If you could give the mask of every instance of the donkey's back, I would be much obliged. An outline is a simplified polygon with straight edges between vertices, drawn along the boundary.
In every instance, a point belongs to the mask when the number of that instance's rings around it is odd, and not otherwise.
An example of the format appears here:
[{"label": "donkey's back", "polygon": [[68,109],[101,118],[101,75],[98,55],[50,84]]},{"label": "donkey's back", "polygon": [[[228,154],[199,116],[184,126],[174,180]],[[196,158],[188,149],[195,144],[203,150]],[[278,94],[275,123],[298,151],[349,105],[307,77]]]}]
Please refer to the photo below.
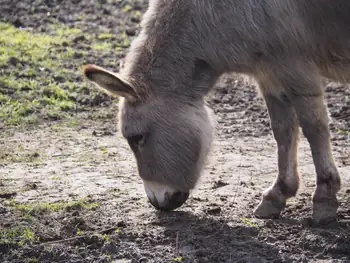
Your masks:
[{"label": "donkey's back", "polygon": [[[192,21],[179,21],[175,19],[163,18],[169,24],[176,23],[171,33],[181,42],[193,38],[192,46],[199,43],[196,56],[203,57],[216,68],[225,71],[234,71],[243,73],[254,74],[259,64],[263,69],[270,63],[275,65],[277,61],[299,59],[314,63],[321,71],[322,75],[329,77],[347,79],[347,72],[350,68],[350,1],[346,0],[227,0],[193,0],[182,2],[189,7],[182,7],[180,14],[191,8]],[[174,1],[152,1],[160,13],[164,10],[164,6],[174,10]],[[181,28],[187,28],[188,35]],[[159,33],[152,36],[161,35]]]},{"label": "donkey's back", "polygon": [[305,1],[299,0],[294,2],[296,3],[300,9],[300,14],[308,33],[311,37],[311,40],[314,59],[320,68],[323,75],[331,78],[350,81],[350,75],[350,1],[344,0],[311,0]]}]

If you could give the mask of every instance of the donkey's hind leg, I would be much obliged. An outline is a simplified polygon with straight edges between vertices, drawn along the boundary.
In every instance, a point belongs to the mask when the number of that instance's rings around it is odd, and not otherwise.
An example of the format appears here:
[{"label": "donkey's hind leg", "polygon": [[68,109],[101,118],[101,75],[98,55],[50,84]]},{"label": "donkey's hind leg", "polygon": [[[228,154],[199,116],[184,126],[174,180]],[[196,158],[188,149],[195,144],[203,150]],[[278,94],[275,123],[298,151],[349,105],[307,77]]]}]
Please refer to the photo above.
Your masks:
[{"label": "donkey's hind leg", "polygon": [[336,218],[338,203],[336,196],[341,184],[339,174],[332,155],[330,143],[330,133],[328,125],[328,114],[323,99],[323,95],[321,94],[310,96],[295,96],[293,101],[303,132],[309,143],[311,148],[313,160],[315,165],[317,176],[316,185],[316,189],[313,196],[313,218],[316,223],[325,223]]},{"label": "donkey's hind leg", "polygon": [[333,158],[330,142],[330,137],[328,113],[324,101],[319,72],[312,63],[307,63],[300,61],[292,65],[288,63],[289,67],[277,67],[274,73],[278,78],[278,82],[281,83],[283,88],[295,110],[298,120],[303,132],[309,143],[317,175],[316,188],[313,197],[313,218],[316,223],[324,223],[336,218],[338,203],[336,195],[341,185],[339,174]]},{"label": "donkey's hind leg", "polygon": [[271,122],[271,125],[278,148],[278,175],[271,187],[266,190],[263,194],[262,200],[254,212],[257,217],[268,218],[278,217],[280,213],[286,205],[286,199],[295,196],[299,185],[299,178],[297,168],[297,157],[298,131],[299,127],[294,108],[288,98],[283,96],[276,96],[272,94],[267,94],[268,90],[264,90],[264,86],[260,86],[263,93],[268,110]]}]

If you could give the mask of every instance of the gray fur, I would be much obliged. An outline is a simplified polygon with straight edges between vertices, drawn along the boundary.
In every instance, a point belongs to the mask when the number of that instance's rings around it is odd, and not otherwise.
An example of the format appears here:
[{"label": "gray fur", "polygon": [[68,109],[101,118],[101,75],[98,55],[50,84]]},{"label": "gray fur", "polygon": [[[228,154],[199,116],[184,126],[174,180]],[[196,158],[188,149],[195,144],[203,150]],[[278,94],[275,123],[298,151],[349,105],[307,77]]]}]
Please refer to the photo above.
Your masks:
[{"label": "gray fur", "polygon": [[145,180],[150,180],[169,185],[182,191],[188,191],[195,186],[211,143],[212,126],[203,99],[221,75],[228,72],[243,73],[255,79],[267,103],[273,131],[278,145],[278,160],[279,174],[274,184],[265,191],[261,202],[255,211],[256,216],[267,217],[278,216],[285,205],[286,199],[296,194],[299,182],[297,167],[298,124],[309,141],[317,174],[317,185],[314,195],[314,218],[318,223],[336,217],[337,201],[336,194],[340,187],[340,179],[330,149],[330,134],[328,126],[328,118],[321,88],[321,76],[343,81],[350,80],[350,0],[161,0],[150,0],[149,7],[142,21],[142,32],[133,42],[120,75],[132,84],[138,95],[137,99],[122,101],[120,113],[122,132],[127,139],[136,134],[147,134],[145,145],[133,149],[137,160],[140,176]]}]

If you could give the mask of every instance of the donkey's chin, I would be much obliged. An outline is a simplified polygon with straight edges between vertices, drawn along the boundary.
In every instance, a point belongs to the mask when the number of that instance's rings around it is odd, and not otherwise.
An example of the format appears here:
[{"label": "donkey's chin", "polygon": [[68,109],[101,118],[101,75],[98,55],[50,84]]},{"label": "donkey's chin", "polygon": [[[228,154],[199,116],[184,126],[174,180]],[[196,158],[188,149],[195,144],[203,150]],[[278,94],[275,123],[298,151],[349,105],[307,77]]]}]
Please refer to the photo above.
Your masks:
[{"label": "donkey's chin", "polygon": [[144,181],[144,187],[147,195],[150,202],[156,209],[164,211],[170,211],[180,207],[184,204],[189,196],[189,192],[180,191],[172,188],[172,187],[155,182],[149,181]]}]

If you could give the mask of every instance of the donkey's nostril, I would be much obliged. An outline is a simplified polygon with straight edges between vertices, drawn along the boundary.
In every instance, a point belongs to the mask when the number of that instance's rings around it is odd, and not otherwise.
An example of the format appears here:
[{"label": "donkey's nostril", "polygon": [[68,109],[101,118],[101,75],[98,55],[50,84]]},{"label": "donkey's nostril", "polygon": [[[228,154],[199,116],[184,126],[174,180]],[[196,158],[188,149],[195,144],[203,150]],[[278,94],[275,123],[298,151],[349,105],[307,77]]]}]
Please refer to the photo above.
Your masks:
[{"label": "donkey's nostril", "polygon": [[189,192],[177,192],[173,194],[172,194],[169,199],[167,208],[165,209],[170,210],[172,210],[177,208],[181,206],[181,205],[185,203],[189,196]]},{"label": "donkey's nostril", "polygon": [[173,210],[181,206],[186,201],[189,196],[189,192],[179,192],[181,191],[170,194],[166,192],[163,200],[158,200],[155,198],[149,198],[150,203],[156,208],[163,211],[168,211]]},{"label": "donkey's nostril", "polygon": [[149,197],[148,195],[148,199],[151,204],[157,209],[161,209],[160,208],[159,204],[156,198],[154,197],[156,196]]}]

